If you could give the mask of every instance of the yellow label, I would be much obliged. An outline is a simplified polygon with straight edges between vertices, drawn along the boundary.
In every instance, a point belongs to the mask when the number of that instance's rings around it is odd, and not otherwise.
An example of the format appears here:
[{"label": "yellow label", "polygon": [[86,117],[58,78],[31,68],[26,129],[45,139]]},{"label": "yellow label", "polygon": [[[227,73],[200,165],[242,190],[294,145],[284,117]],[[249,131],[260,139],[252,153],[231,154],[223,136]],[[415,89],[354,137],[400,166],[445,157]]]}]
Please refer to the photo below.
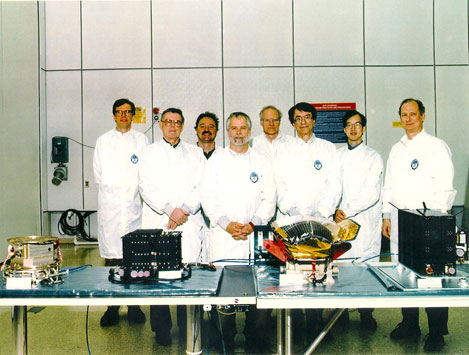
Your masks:
[{"label": "yellow label", "polygon": [[402,122],[400,121],[393,121],[392,123],[392,127],[395,128],[402,128]]},{"label": "yellow label", "polygon": [[135,107],[135,113],[133,121],[133,123],[139,124],[143,124],[146,123],[146,109],[143,107]]}]

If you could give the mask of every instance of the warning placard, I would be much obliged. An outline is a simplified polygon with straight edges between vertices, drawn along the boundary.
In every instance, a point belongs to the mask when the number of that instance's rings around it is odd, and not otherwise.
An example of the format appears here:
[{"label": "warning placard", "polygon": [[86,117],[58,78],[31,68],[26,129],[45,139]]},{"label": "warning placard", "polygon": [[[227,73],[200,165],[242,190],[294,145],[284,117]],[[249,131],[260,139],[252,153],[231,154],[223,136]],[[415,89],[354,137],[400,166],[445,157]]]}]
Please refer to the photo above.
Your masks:
[{"label": "warning placard", "polygon": [[344,132],[342,124],[342,119],[347,111],[356,109],[356,103],[311,103],[317,109],[317,119],[314,128],[314,133],[317,137],[328,140],[333,143],[343,143],[347,142],[347,138]]}]

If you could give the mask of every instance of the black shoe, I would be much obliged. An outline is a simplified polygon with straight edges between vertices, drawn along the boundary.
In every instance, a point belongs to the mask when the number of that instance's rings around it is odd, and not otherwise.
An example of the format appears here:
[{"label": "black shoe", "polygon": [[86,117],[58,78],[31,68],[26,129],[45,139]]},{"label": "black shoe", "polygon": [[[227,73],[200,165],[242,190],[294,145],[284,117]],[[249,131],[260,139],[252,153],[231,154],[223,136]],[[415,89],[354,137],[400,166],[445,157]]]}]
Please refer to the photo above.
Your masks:
[{"label": "black shoe", "polygon": [[371,313],[364,313],[360,314],[360,330],[363,331],[376,331],[377,327],[377,323],[375,319],[373,317]]},{"label": "black shoe", "polygon": [[445,344],[444,338],[442,335],[438,335],[430,334],[430,333],[425,336],[424,341],[425,341],[424,346],[424,351],[427,352],[441,352]]},{"label": "black shoe", "polygon": [[167,331],[159,331],[155,332],[155,339],[158,344],[164,346],[170,346],[172,343],[171,335],[169,330],[165,330]]},{"label": "black shoe", "polygon": [[139,306],[129,306],[128,309],[128,321],[131,323],[145,323],[146,319],[145,315],[142,311]]},{"label": "black shoe", "polygon": [[119,307],[108,307],[108,308],[102,317],[101,316],[100,325],[103,327],[107,327],[117,325],[119,322],[119,315],[118,310],[119,312]]},{"label": "black shoe", "polygon": [[390,334],[391,341],[392,340],[402,340],[400,339],[419,337],[421,334],[420,328],[419,328],[418,324],[411,324],[408,322],[404,322],[399,323],[395,328]]}]

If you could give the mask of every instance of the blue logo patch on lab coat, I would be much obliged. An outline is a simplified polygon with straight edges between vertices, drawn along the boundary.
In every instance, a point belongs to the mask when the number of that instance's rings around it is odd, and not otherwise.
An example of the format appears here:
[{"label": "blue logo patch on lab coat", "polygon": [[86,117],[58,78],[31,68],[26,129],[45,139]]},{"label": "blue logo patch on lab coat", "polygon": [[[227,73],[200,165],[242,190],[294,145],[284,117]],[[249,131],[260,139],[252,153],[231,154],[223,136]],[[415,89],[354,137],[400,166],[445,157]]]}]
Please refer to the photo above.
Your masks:
[{"label": "blue logo patch on lab coat", "polygon": [[253,172],[250,174],[250,178],[251,182],[255,183],[257,182],[259,178],[257,174],[258,173]]},{"label": "blue logo patch on lab coat", "polygon": [[314,162],[314,166],[316,170],[320,170],[321,169],[323,165],[322,164],[319,160],[317,160]]},{"label": "blue logo patch on lab coat", "polygon": [[419,161],[416,159],[415,159],[411,162],[411,166],[412,170],[416,170],[417,169],[419,165]]},{"label": "blue logo patch on lab coat", "polygon": [[135,154],[133,154],[130,159],[133,164],[136,164],[138,161],[139,160],[137,155]]}]

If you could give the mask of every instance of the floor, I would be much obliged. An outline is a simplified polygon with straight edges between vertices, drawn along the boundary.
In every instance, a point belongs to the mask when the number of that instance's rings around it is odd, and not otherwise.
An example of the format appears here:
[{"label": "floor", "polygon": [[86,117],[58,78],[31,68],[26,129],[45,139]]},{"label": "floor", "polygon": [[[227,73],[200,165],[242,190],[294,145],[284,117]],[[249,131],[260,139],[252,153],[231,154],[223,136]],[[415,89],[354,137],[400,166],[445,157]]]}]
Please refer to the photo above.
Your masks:
[{"label": "floor", "polygon": [[[139,325],[130,325],[127,320],[127,307],[121,307],[120,323],[116,326],[108,328],[100,328],[99,321],[105,310],[103,306],[90,307],[87,318],[87,307],[28,307],[28,355],[37,355],[63,354],[70,355],[88,353],[86,337],[87,321],[90,354],[185,354],[185,339],[179,339],[177,326],[173,325],[172,334],[173,346],[163,347],[156,343],[148,321],[149,307],[141,307],[147,317],[147,323]],[[323,354],[423,354],[423,337],[428,331],[425,312],[421,309],[420,325],[423,336],[416,342],[392,342],[388,335],[401,318],[399,309],[375,309],[374,316],[378,323],[378,330],[372,334],[361,333],[359,329],[359,315],[357,310],[350,310],[350,321],[346,327],[335,325],[328,337],[320,344],[315,353]],[[469,324],[469,310],[464,308],[451,308],[449,315],[449,328],[450,334],[445,337],[446,343],[442,353],[449,354],[469,354],[469,340],[467,328]],[[78,246],[62,244],[63,266],[77,266],[90,263],[95,266],[104,266],[96,246]],[[12,344],[11,319],[11,309],[7,307],[0,307],[0,355],[11,354]],[[271,349],[266,349],[262,354],[274,354],[276,337],[275,312],[272,313],[272,326],[261,335],[269,339]],[[244,339],[242,332],[244,316],[242,312],[238,318],[238,334],[236,338],[236,354],[245,354],[243,343]],[[206,348],[210,334],[203,334],[203,354],[217,354],[216,350]],[[294,354],[302,353],[306,347],[294,343]],[[204,321],[208,323],[208,315],[204,314]],[[328,310],[324,313],[327,317]]]}]

